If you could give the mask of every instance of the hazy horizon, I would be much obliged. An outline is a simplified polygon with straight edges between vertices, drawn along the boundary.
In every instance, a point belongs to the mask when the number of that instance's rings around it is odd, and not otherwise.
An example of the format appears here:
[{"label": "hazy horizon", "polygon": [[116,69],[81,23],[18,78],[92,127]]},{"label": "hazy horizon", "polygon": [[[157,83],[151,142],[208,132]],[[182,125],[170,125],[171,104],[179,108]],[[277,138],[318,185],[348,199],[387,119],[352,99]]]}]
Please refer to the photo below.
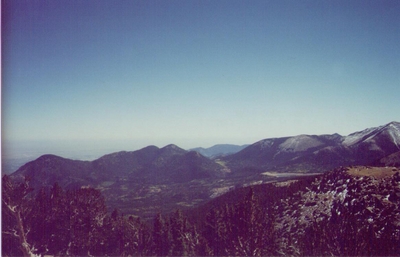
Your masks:
[{"label": "hazy horizon", "polygon": [[329,134],[338,133],[343,135],[400,120],[400,47],[400,1],[297,1],[292,0],[276,1],[105,1],[17,1],[5,0],[2,4],[2,156],[25,149],[31,153],[72,151],[70,155],[87,152],[87,156],[104,151],[136,150],[149,145],[163,146],[172,143],[184,148],[205,147],[223,143],[248,144],[266,138],[292,136],[303,134]]},{"label": "hazy horizon", "polygon": [[[209,148],[216,145],[228,144],[237,145],[249,145],[268,138],[275,138],[273,137],[265,137],[245,142],[236,140],[221,142],[204,142],[204,144],[197,144],[195,139],[191,139],[179,142],[180,143],[166,140],[165,142],[159,141],[159,144],[151,143],[151,139],[145,140],[61,140],[39,140],[13,141],[3,140],[2,146],[6,149],[2,153],[2,157],[10,159],[19,158],[24,158],[35,159],[41,155],[46,154],[52,154],[67,158],[82,160],[92,160],[106,154],[122,151],[135,151],[151,145],[161,148],[170,144],[173,144],[187,150],[199,147],[205,148]],[[359,128],[361,129],[344,134],[339,134],[343,136],[366,129],[368,128]],[[288,137],[302,135],[300,134],[292,134],[294,135],[278,136],[281,137]],[[324,134],[306,133],[306,135],[322,135]],[[333,134],[338,132],[327,133],[329,134]],[[378,126],[386,125],[387,124],[382,124]]]}]

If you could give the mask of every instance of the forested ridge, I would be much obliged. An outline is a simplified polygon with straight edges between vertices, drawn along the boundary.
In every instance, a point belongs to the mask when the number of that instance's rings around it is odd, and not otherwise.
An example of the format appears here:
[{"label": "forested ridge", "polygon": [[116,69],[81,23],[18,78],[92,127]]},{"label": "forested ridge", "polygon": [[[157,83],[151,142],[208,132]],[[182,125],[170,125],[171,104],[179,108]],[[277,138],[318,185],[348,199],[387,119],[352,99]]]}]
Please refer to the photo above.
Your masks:
[{"label": "forested ridge", "polygon": [[230,255],[251,256],[284,255],[400,255],[400,176],[398,172],[379,180],[367,177],[356,177],[349,175],[346,169],[338,169],[320,176],[238,189],[228,193],[196,209],[185,211],[177,210],[169,214],[157,214],[151,222],[142,220],[138,217],[124,215],[117,210],[108,213],[101,191],[89,187],[66,191],[56,183],[49,189],[44,188],[33,194],[27,178],[24,182],[14,182],[7,175],[2,178],[2,256],[41,255],[74,256],[139,256],[143,255],[160,256],[226,256]]}]

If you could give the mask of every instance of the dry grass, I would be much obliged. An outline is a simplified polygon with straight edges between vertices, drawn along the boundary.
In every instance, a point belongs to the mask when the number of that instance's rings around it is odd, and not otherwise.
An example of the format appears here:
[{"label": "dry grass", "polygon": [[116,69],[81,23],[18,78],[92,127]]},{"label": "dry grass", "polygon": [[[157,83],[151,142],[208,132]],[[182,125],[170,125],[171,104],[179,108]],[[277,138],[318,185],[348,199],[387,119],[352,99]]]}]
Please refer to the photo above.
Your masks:
[{"label": "dry grass", "polygon": [[394,175],[394,174],[400,170],[394,167],[373,167],[357,166],[351,168],[347,171],[350,175],[359,177],[364,176],[368,176],[373,177],[376,179],[380,179]]}]

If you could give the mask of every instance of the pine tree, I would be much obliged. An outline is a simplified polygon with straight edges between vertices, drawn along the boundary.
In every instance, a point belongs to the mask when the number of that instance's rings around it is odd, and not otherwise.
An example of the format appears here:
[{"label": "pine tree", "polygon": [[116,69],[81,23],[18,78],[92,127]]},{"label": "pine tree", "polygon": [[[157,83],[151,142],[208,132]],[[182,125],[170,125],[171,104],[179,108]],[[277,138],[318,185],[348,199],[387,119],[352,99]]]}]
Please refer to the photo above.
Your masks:
[{"label": "pine tree", "polygon": [[253,188],[250,188],[248,195],[240,202],[235,207],[235,213],[236,219],[230,221],[235,224],[233,232],[237,237],[232,239],[232,250],[231,254],[249,256],[260,256],[273,254],[274,244],[274,238],[273,215],[267,215],[266,209],[262,207],[258,198],[254,193]]},{"label": "pine tree", "polygon": [[75,191],[67,192],[67,200],[70,204],[68,209],[69,223],[70,227],[68,228],[73,236],[70,240],[66,254],[81,255],[85,255],[96,254],[99,245],[103,240],[101,231],[107,214],[104,198],[99,191],[92,188],[82,188]]},{"label": "pine tree", "polygon": [[309,226],[305,228],[305,231],[300,240],[300,250],[303,256],[323,256],[332,255],[328,246],[330,242],[329,235],[329,229],[328,225],[326,221],[318,221],[314,220]]},{"label": "pine tree", "polygon": [[200,236],[197,231],[195,227],[191,225],[180,209],[179,209],[173,213],[173,214],[170,218],[171,243],[170,252],[169,254],[175,256],[185,256],[192,255],[190,256],[197,255],[196,251],[198,248],[200,241]]},{"label": "pine tree", "polygon": [[133,238],[134,251],[131,255],[141,256],[146,255],[150,255],[152,252],[152,240],[150,230],[146,224],[146,223],[142,222],[140,218],[141,217],[135,218],[131,216],[128,220],[128,225],[132,228],[133,234],[132,240]]},{"label": "pine tree", "polygon": [[213,254],[218,256],[229,255],[255,256],[270,255],[274,254],[275,246],[274,228],[273,224],[274,222],[273,215],[267,212],[267,210],[263,209],[258,199],[255,195],[251,187],[249,192],[243,200],[236,204],[232,205],[226,204],[220,208],[212,209],[206,216],[204,235],[213,251]]},{"label": "pine tree", "polygon": [[48,194],[44,188],[39,190],[39,191],[34,201],[34,205],[31,212],[32,212],[31,218],[29,222],[31,226],[31,231],[28,235],[28,239],[31,241],[34,241],[38,252],[48,254],[48,246],[52,232],[52,227],[48,219],[51,217],[51,210],[50,199]]},{"label": "pine tree", "polygon": [[[31,214],[32,206],[28,196],[33,190],[29,185],[29,181],[26,177],[23,183],[15,183],[5,174],[2,179],[2,225],[4,226],[2,229],[2,243],[10,243],[11,248],[3,245],[2,253],[6,255],[11,255],[15,254],[19,255],[30,256],[34,254],[34,246],[32,242],[28,242],[27,236],[31,230],[31,226],[27,222],[29,219]],[[11,247],[16,246],[16,248],[20,250],[20,253]]]},{"label": "pine tree", "polygon": [[213,255],[220,256],[224,255],[222,254],[223,250],[222,241],[218,233],[218,222],[219,214],[216,209],[217,208],[213,208],[206,214],[205,225],[205,229],[204,234],[210,245],[211,249],[213,249]]},{"label": "pine tree", "polygon": [[170,248],[170,236],[168,228],[168,225],[159,212],[154,219],[153,230],[153,249],[155,255],[158,256],[164,256],[168,255]]}]

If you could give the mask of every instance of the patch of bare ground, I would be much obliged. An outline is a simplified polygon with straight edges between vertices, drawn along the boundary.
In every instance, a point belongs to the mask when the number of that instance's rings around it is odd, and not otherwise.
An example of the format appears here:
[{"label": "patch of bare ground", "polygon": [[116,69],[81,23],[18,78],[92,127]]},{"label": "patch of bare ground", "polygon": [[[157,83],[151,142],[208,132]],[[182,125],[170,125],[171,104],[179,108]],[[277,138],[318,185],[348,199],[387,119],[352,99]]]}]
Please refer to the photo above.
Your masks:
[{"label": "patch of bare ground", "polygon": [[356,177],[360,177],[364,176],[373,177],[376,179],[380,179],[394,175],[395,173],[400,171],[398,168],[394,167],[380,167],[360,166],[353,166],[355,167],[350,167],[347,172],[348,174]]},{"label": "patch of bare ground", "polygon": [[280,182],[276,182],[274,185],[277,187],[284,187],[288,186],[293,183],[299,181],[297,180],[287,180],[289,181]]},{"label": "patch of bare ground", "polygon": [[303,177],[310,176],[319,175],[322,173],[310,173],[292,172],[264,172],[260,174],[263,175],[273,177]]}]

